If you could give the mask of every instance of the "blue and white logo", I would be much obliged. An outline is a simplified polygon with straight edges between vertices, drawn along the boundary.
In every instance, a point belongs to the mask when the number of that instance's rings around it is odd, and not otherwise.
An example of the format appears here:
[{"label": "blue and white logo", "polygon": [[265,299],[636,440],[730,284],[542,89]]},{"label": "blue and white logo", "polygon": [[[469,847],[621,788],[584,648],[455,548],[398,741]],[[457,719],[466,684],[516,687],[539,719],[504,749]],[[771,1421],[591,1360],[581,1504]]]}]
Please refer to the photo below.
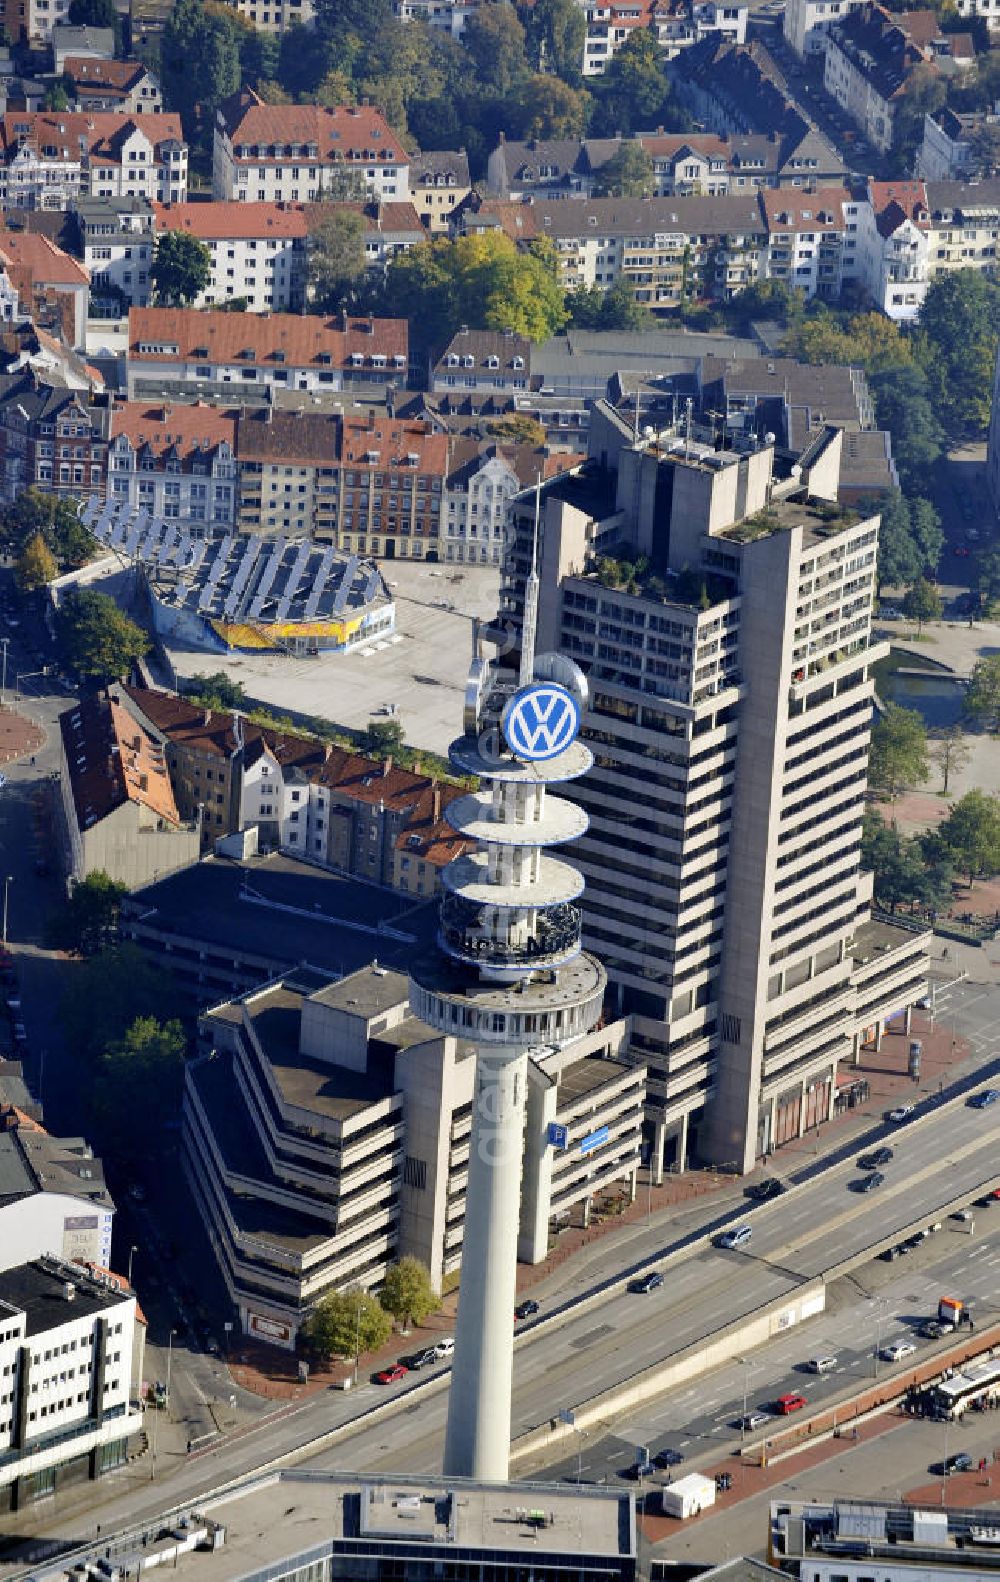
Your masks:
[{"label": "blue and white logo", "polygon": [[569,691],[555,683],[535,683],[519,690],[507,704],[502,721],[504,735],[512,753],[523,759],[537,761],[553,758],[567,748],[575,738],[580,728],[580,705]]}]

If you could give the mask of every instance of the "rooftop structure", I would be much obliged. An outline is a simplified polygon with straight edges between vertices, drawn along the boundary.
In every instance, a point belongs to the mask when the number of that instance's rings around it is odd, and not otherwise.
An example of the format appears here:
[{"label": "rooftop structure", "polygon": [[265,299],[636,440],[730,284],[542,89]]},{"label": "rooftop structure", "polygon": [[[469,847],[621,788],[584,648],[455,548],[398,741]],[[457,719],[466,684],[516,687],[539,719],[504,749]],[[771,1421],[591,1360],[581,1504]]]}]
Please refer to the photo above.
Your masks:
[{"label": "rooftop structure", "polygon": [[282,538],[226,535],[219,543],[193,537],[185,526],[170,519],[150,518],[144,510],[92,498],[82,510],[82,520],[100,544],[141,568],[151,591],[156,629],[189,639],[209,649],[270,649],[302,655],[355,646],[393,631],[394,607],[386,584],[375,565],[305,541],[291,543]]},{"label": "rooftop structure", "polygon": [[[110,1262],[112,1223],[115,1207],[106,1185],[102,1163],[84,1139],[51,1137],[40,1123],[9,1103],[0,1106],[0,1269],[48,1254],[106,1265]],[[0,1073],[0,1089],[5,1081]]]},{"label": "rooftop structure", "polygon": [[977,1582],[1000,1574],[1000,1537],[995,1508],[929,1509],[913,1505],[846,1499],[829,1502],[818,1500],[773,1500],[770,1509],[770,1551],[784,1573],[814,1582],[831,1582],[835,1574],[856,1582],[874,1566],[891,1582],[929,1575],[961,1575]]}]

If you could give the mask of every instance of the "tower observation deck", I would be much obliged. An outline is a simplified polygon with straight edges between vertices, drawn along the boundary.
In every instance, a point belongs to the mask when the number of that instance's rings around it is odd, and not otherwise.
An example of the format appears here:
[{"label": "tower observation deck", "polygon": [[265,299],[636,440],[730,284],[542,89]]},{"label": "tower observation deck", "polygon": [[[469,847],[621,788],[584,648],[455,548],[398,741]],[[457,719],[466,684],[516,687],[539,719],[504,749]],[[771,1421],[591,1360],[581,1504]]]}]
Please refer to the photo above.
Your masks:
[{"label": "tower observation deck", "polygon": [[554,792],[591,768],[591,752],[576,738],[588,691],[582,672],[560,655],[533,656],[531,641],[524,645],[519,683],[501,681],[478,650],[478,638],[465,703],[465,732],[449,749],[456,771],[477,779],[479,788],[451,802],[445,817],[476,849],[445,868],[437,947],[411,965],[410,1001],[413,1012],[432,1026],[477,1044],[468,1187],[455,1349],[445,1451],[445,1475],[506,1480],[508,1476],[516,1264],[528,1057],[532,1049],[573,1039],[594,1028],[601,1014],[606,983],[603,965],[581,948],[581,873],[556,853],[588,827],[583,810]]}]

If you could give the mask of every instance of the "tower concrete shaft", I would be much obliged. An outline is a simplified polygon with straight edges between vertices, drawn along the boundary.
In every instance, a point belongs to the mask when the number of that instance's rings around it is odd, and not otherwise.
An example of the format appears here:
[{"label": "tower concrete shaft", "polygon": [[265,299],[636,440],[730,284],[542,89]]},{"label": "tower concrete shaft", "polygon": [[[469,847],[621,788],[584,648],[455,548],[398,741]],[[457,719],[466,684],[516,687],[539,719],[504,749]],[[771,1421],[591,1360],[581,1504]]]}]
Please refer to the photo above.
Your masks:
[{"label": "tower concrete shaft", "polygon": [[517,1242],[528,1056],[525,1051],[483,1049],[477,1058],[459,1307],[444,1460],[444,1475],[503,1481],[508,1476]]}]

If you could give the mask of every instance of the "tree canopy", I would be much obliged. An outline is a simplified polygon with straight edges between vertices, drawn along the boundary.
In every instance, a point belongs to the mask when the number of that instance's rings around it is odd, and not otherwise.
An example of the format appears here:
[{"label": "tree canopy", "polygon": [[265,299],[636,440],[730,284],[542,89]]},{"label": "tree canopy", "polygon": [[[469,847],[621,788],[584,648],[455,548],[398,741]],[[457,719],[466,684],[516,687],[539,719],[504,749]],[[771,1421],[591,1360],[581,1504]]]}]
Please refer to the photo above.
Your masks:
[{"label": "tree canopy", "polygon": [[450,240],[441,238],[397,256],[388,266],[384,300],[388,313],[410,319],[412,332],[427,345],[441,348],[460,327],[513,331],[538,342],[558,332],[568,317],[552,244],[544,239],[521,252],[504,234],[492,232]]},{"label": "tree canopy", "polygon": [[358,285],[365,275],[365,219],[360,211],[323,201],[308,210],[308,284],[314,307],[325,313],[338,313],[354,301]]},{"label": "tree canopy", "polygon": [[648,308],[637,300],[631,283],[624,275],[620,275],[606,291],[597,286],[581,288],[567,295],[567,304],[574,327],[597,330],[637,331],[654,327],[656,323],[655,317]]},{"label": "tree canopy", "polygon": [[595,192],[597,196],[630,197],[652,197],[655,181],[652,159],[640,143],[630,140],[621,142],[615,153],[597,170]]},{"label": "tree canopy", "polygon": [[75,501],[30,487],[19,493],[11,504],[0,508],[0,544],[18,558],[36,536],[40,536],[62,570],[73,569],[82,565],[89,559],[93,549],[93,538],[80,522]]},{"label": "tree canopy", "polygon": [[997,796],[976,789],[968,792],[956,803],[947,819],[939,825],[936,834],[958,870],[967,875],[970,882],[979,877],[991,877],[1000,871],[1000,801]]},{"label": "tree canopy", "polygon": [[159,304],[170,306],[189,306],[205,290],[211,279],[212,258],[209,248],[197,237],[186,232],[169,230],[162,233],[156,241],[151,270],[151,277]]},{"label": "tree canopy", "polygon": [[903,612],[909,618],[917,621],[919,634],[925,621],[940,620],[943,612],[942,599],[935,586],[924,577],[920,577],[906,592],[903,602]]},{"label": "tree canopy", "polygon": [[929,284],[919,316],[918,356],[927,380],[930,402],[951,444],[981,436],[987,428],[1000,329],[1000,285],[974,270],[966,269],[937,275]]},{"label": "tree canopy", "polygon": [[162,36],[160,50],[161,82],[167,105],[181,115],[185,133],[190,143],[210,148],[216,110],[223,100],[237,92],[241,84],[240,38],[241,30],[235,11],[228,15],[223,7],[213,8],[203,0],[177,0],[168,17]]},{"label": "tree canopy", "polygon": [[962,772],[972,752],[960,722],[952,725],[940,728],[932,733],[929,751],[932,759],[942,773],[942,795],[949,795],[951,775]]},{"label": "tree canopy", "polygon": [[56,914],[50,928],[50,938],[55,948],[91,956],[114,945],[122,900],[128,893],[127,887],[111,879],[104,870],[94,870],[74,886],[72,893]]},{"label": "tree canopy", "polygon": [[79,588],[70,593],[59,607],[56,618],[57,639],[66,662],[83,677],[101,684],[122,678],[135,660],[145,655],[151,645],[146,633],[120,609],[112,597],[89,588]]},{"label": "tree canopy", "polygon": [[405,1256],[389,1268],[380,1292],[380,1301],[383,1308],[405,1327],[415,1323],[419,1325],[440,1306],[440,1297],[433,1287],[429,1271],[415,1256]]},{"label": "tree canopy", "polygon": [[964,698],[964,711],[969,718],[986,729],[991,735],[1000,736],[1000,654],[987,656],[977,661],[973,667]]},{"label": "tree canopy", "polygon": [[951,899],[953,876],[951,863],[943,852],[929,853],[925,837],[902,838],[895,826],[888,826],[875,808],[869,808],[864,815],[861,857],[862,867],[873,872],[876,904],[894,913],[901,906],[912,908],[920,906],[933,912],[943,910]]},{"label": "tree canopy", "polygon": [[155,963],[134,944],[125,943],[101,951],[72,968],[60,1009],[60,1017],[68,1046],[85,1067],[93,1066],[104,1047],[124,1038],[128,1030],[138,1018],[149,1017],[165,1023],[176,1013],[178,994],[177,986],[169,971],[161,963]]},{"label": "tree canopy", "polygon": [[577,85],[581,79],[586,33],[586,18],[583,8],[573,0],[537,0],[529,9],[525,23],[527,47],[531,63],[536,70],[550,69],[571,86]]},{"label": "tree canopy", "polygon": [[303,1333],[310,1348],[325,1358],[339,1357],[346,1358],[377,1349],[386,1342],[392,1330],[392,1321],[375,1296],[356,1285],[340,1291],[331,1292],[319,1301],[303,1326]]},{"label": "tree canopy", "polygon": [[17,560],[15,567],[15,574],[19,587],[24,591],[34,591],[48,584],[58,574],[58,565],[42,534],[39,530],[29,539]]},{"label": "tree canopy", "polygon": [[891,434],[893,457],[902,487],[910,493],[925,487],[931,469],[941,456],[946,438],[930,398],[928,379],[922,368],[912,362],[873,374],[870,381],[875,403],[877,423]]},{"label": "tree canopy", "polygon": [[921,784],[927,777],[927,732],[919,712],[888,703],[872,731],[869,765],[869,784],[892,801],[902,790]]},{"label": "tree canopy", "polygon": [[109,1042],[98,1056],[90,1093],[92,1117],[102,1144],[117,1157],[142,1157],[148,1149],[147,1127],[156,1131],[179,1114],[186,1038],[179,1020],[163,1023],[149,1016],[136,1018],[121,1038]]},{"label": "tree canopy", "polygon": [[930,501],[920,498],[909,499],[896,489],[884,493],[878,500],[867,502],[867,506],[881,513],[878,553],[878,577],[880,585],[901,586],[913,584],[927,574],[935,575],[944,540],[938,515]]}]

